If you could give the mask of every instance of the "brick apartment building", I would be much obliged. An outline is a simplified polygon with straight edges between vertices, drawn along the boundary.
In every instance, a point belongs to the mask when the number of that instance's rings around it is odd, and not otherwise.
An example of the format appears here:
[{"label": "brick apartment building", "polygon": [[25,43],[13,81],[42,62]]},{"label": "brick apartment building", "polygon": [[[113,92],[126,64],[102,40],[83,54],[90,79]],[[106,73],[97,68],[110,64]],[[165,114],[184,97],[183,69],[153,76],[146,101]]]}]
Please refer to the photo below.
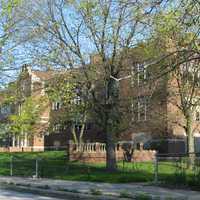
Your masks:
[{"label": "brick apartment building", "polygon": [[[17,94],[18,98],[14,104],[4,104],[4,99],[3,94],[7,91],[1,91],[1,95],[0,102],[1,102],[0,119],[1,124],[9,123],[9,116],[12,114],[20,114],[23,104],[27,98],[31,97],[33,102],[38,103],[41,98],[45,98],[45,102],[42,108],[37,121],[33,128],[34,133],[30,134],[26,133],[18,135],[14,135],[10,136],[6,141],[7,146],[17,147],[21,147],[25,148],[30,147],[34,150],[42,150],[46,148],[66,148],[67,142],[72,139],[72,136],[69,124],[66,124],[61,126],[60,121],[63,112],[68,112],[62,106],[62,102],[58,101],[51,101],[48,97],[46,90],[46,84],[58,75],[65,72],[49,70],[45,71],[32,70],[30,66],[24,65],[21,70],[21,72],[16,82],[17,88]],[[86,125],[85,130],[86,134],[84,134],[83,138],[85,142],[104,142],[104,136],[100,129],[96,127],[93,123],[89,121]],[[77,129],[79,128],[79,124],[77,124]]]},{"label": "brick apartment building", "polygon": [[[187,139],[186,132],[184,128],[185,124],[185,119],[183,114],[179,108],[180,104],[180,97],[177,93],[177,82],[172,73],[165,76],[161,76],[158,78],[154,78],[160,74],[160,66],[147,67],[147,63],[140,58],[135,58],[133,53],[128,60],[124,63],[125,69],[121,76],[126,77],[131,74],[131,78],[128,78],[121,81],[121,95],[122,101],[126,101],[126,96],[131,99],[129,112],[132,118],[130,128],[122,134],[122,139],[128,141],[134,141],[135,145],[142,142],[145,148],[156,149],[163,153],[187,153]],[[196,152],[200,152],[200,113],[198,107],[193,117],[193,133],[195,137],[195,148]]]},{"label": "brick apartment building", "polygon": [[[127,102],[128,108],[127,113],[128,119],[131,119],[128,129],[120,134],[120,141],[133,141],[136,146],[142,142],[145,148],[159,149],[162,153],[183,153],[187,150],[185,130],[179,125],[183,118],[183,116],[176,106],[172,102],[172,97],[167,94],[176,87],[173,78],[168,76],[164,76],[155,81],[151,82],[149,78],[152,73],[156,73],[156,71],[149,71],[145,66],[143,62],[136,62],[129,61],[127,65],[125,64],[124,71],[121,76],[132,75],[130,79],[125,79],[120,82],[120,96],[122,102]],[[34,130],[34,134],[29,138],[25,133],[23,137],[17,136],[12,136],[11,140],[9,145],[14,146],[26,147],[30,146],[36,149],[38,148],[43,149],[46,147],[59,147],[66,146],[67,142],[71,137],[70,129],[66,126],[61,130],[56,120],[60,112],[67,112],[62,110],[62,102],[52,102],[48,100],[46,107],[40,115],[40,119]],[[27,66],[23,66],[22,71],[17,81],[21,97],[16,104],[14,110],[7,106],[2,106],[0,117],[2,124],[11,112],[20,112],[20,107],[25,98],[32,96],[36,100],[45,95],[45,83],[53,78],[56,74],[61,72],[49,70],[43,71],[31,70],[31,68]],[[91,142],[104,142],[104,136],[100,130],[93,124],[88,124],[84,141]],[[199,128],[196,128],[194,134],[196,138],[196,144],[198,143],[200,136]],[[200,119],[197,111],[194,127],[197,127]],[[49,130],[50,125],[53,129]],[[196,145],[197,151],[199,145]],[[49,124],[55,122],[53,125]],[[3,101],[2,97],[0,100]]]},{"label": "brick apartment building", "polygon": [[[2,95],[1,102],[2,103],[1,108],[0,118],[2,124],[10,123],[9,120],[9,116],[13,114],[20,114],[22,110],[22,105],[28,97],[32,97],[33,98],[33,102],[37,102],[38,99],[45,95],[44,89],[43,85],[45,80],[52,77],[53,73],[49,71],[50,72],[46,73],[35,71],[31,71],[31,68],[25,65],[21,68],[21,72],[18,78],[15,83],[16,85],[15,91],[13,91],[17,97],[17,98],[14,103],[6,104],[4,104],[4,97],[3,92],[7,93],[6,92],[6,91],[1,92]],[[36,149],[43,150],[44,148],[44,133],[47,131],[48,127],[49,109],[47,106],[42,112],[40,115],[40,118],[34,128],[34,134],[30,134],[26,133],[13,135],[12,134],[11,139],[9,135],[9,142],[6,143],[6,146],[19,147],[33,147],[36,151]]]}]

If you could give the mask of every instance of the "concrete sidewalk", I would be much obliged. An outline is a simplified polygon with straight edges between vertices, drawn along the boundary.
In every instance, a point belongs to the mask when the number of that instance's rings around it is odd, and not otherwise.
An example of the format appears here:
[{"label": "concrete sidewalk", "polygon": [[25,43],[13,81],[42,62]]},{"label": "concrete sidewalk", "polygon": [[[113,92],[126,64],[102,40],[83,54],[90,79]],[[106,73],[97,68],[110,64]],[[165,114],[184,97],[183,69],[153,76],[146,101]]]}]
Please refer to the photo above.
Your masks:
[{"label": "concrete sidewalk", "polygon": [[160,199],[179,199],[200,200],[200,192],[199,192],[188,190],[169,189],[155,186],[151,186],[146,184],[133,183],[125,184],[121,184],[99,183],[90,182],[72,181],[55,180],[49,179],[34,179],[30,178],[12,177],[0,177],[0,183],[4,184],[6,183],[10,184],[19,185],[38,188],[50,189],[56,191],[66,191],[83,193],[87,194],[91,194],[91,190],[96,190],[101,191],[101,193],[105,195],[109,195],[117,197],[119,197],[122,192],[124,192],[128,193],[132,195],[138,194],[145,193],[154,197],[160,197]]}]

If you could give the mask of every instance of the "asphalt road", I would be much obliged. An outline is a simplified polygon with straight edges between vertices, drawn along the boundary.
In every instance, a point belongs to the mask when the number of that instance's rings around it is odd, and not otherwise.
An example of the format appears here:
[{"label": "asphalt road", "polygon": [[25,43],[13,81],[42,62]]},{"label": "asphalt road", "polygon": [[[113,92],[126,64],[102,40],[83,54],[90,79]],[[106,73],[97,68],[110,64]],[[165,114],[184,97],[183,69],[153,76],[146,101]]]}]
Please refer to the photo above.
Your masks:
[{"label": "asphalt road", "polygon": [[23,193],[9,190],[1,189],[0,190],[0,200],[60,200],[60,199],[49,197],[37,195],[32,194],[28,193]]}]

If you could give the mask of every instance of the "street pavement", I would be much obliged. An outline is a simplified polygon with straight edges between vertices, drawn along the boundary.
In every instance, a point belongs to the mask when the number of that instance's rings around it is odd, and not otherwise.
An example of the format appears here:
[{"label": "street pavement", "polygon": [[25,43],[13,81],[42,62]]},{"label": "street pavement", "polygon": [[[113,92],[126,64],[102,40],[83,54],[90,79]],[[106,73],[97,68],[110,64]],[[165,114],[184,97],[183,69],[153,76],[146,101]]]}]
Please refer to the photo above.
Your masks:
[{"label": "street pavement", "polygon": [[58,200],[60,199],[49,197],[43,196],[31,194],[29,193],[23,193],[9,190],[1,189],[0,190],[0,200]]},{"label": "street pavement", "polygon": [[[26,185],[31,188],[41,188],[47,185],[49,189],[53,191],[73,191],[78,192],[83,194],[87,194],[91,193],[91,189],[96,189],[102,192],[103,195],[119,196],[121,192],[127,192],[133,195],[137,193],[146,193],[153,196],[158,196],[162,199],[174,199],[200,200],[200,192],[196,191],[176,189],[172,189],[155,186],[151,185],[135,183],[121,184],[99,183],[90,182],[72,181],[57,180],[47,179],[34,179],[30,178],[12,177],[7,177],[0,176],[0,184],[7,183],[11,183],[15,185]],[[54,198],[42,197],[36,195],[33,197],[27,194],[19,194],[14,198],[7,198],[10,200],[23,200],[22,196],[23,198],[28,200],[32,199],[41,200],[55,200]],[[3,192],[2,194],[0,190],[0,195],[5,195],[9,195],[9,193]],[[0,196],[0,200],[4,199]],[[12,197],[12,191],[11,194]]]}]

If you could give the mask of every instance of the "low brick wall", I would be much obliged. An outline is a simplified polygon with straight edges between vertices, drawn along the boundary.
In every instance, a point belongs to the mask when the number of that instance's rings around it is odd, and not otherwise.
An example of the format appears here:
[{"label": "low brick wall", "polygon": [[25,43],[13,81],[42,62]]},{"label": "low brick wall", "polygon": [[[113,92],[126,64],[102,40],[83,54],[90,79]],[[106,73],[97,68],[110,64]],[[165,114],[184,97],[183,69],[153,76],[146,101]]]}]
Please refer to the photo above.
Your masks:
[{"label": "low brick wall", "polygon": [[101,162],[105,162],[105,153],[96,153],[92,152],[94,153],[82,152],[72,152],[70,155],[70,161],[77,161],[89,163]]},{"label": "low brick wall", "polygon": [[135,150],[133,153],[133,161],[138,162],[152,161],[155,160],[156,152],[157,151],[151,150]]},{"label": "low brick wall", "polygon": [[[78,161],[87,163],[104,162],[106,161],[106,155],[105,144],[95,143],[92,143],[88,144],[84,144],[80,146],[79,146],[75,144],[70,144],[69,147],[69,160],[72,161]],[[134,150],[132,157],[132,162],[139,162],[152,161],[154,160],[156,155],[156,151],[150,150]],[[124,150],[123,150],[121,145],[117,146],[116,147],[116,157],[118,161],[123,160],[124,160]]]},{"label": "low brick wall", "polygon": [[14,153],[15,152],[42,152],[44,151],[44,147],[1,147],[0,150],[1,153],[6,152]]},{"label": "low brick wall", "polygon": [[[106,152],[95,152],[97,153],[93,152],[72,152],[70,155],[70,161],[78,161],[88,163],[92,163],[99,162],[97,163],[105,162],[106,160]],[[124,156],[123,157],[123,152],[116,152],[117,159],[118,161],[123,160]]]}]

